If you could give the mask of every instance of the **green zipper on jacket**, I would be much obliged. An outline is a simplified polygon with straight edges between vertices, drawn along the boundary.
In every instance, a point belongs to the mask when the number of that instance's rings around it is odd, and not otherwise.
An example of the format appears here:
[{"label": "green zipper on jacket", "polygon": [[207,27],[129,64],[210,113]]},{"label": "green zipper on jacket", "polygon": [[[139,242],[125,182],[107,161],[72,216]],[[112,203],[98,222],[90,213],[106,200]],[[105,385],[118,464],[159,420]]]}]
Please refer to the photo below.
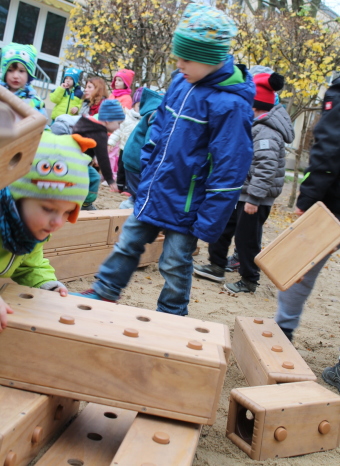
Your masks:
[{"label": "green zipper on jacket", "polygon": [[193,175],[191,179],[189,190],[186,202],[184,211],[189,213],[195,186],[197,175]]}]

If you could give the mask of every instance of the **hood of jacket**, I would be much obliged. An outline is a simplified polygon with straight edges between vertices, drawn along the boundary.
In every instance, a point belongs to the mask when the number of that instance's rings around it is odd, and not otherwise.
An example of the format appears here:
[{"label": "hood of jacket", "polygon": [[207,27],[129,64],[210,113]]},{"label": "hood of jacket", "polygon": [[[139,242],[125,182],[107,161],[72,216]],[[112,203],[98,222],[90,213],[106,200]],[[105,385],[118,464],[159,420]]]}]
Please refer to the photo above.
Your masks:
[{"label": "hood of jacket", "polygon": [[141,116],[142,117],[147,114],[156,110],[162,101],[163,97],[163,96],[159,94],[159,93],[148,88],[144,88],[142,94],[140,104],[139,112]]},{"label": "hood of jacket", "polygon": [[289,143],[293,142],[295,136],[294,131],[291,120],[287,112],[283,106],[279,104],[272,109],[262,117],[260,117],[253,122],[253,128],[256,128],[257,125],[265,125],[281,133],[282,136],[285,143]]},{"label": "hood of jacket", "polygon": [[202,79],[195,84],[202,86],[212,87],[224,92],[235,94],[239,95],[252,105],[256,90],[252,75],[249,72],[244,65],[234,65],[234,59],[231,55],[220,69]]}]

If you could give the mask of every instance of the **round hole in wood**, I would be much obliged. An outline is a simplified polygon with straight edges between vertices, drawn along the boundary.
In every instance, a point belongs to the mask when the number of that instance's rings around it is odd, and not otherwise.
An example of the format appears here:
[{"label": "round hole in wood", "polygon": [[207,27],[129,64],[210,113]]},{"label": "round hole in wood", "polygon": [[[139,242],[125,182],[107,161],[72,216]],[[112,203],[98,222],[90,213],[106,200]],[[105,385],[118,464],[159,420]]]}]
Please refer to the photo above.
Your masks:
[{"label": "round hole in wood", "polygon": [[10,170],[16,167],[21,160],[22,158],[22,152],[18,152],[11,158],[8,164],[8,169],[10,169]]},{"label": "round hole in wood", "polygon": [[99,434],[95,433],[88,433],[87,436],[90,440],[97,441],[101,441],[103,437]]},{"label": "round hole in wood", "polygon": [[192,340],[188,342],[187,347],[191,349],[198,350],[202,350],[203,348],[203,346],[201,342],[194,340]]},{"label": "round hole in wood", "polygon": [[268,331],[264,331],[263,333],[262,331],[262,336],[269,338],[273,336],[272,332]]},{"label": "round hole in wood", "polygon": [[170,438],[168,434],[163,432],[155,432],[152,438],[156,443],[163,444],[169,444],[170,442]]},{"label": "round hole in wood", "polygon": [[331,429],[331,426],[329,422],[325,420],[321,422],[318,427],[318,431],[322,434],[324,434],[324,435],[329,433]]},{"label": "round hole in wood", "polygon": [[84,464],[85,463],[81,460],[77,459],[68,459],[67,462],[69,464],[72,466],[83,466]]},{"label": "round hole in wood", "polygon": [[151,320],[150,318],[143,316],[137,316],[136,319],[143,322],[150,322]]},{"label": "round hole in wood", "polygon": [[274,433],[274,438],[279,442],[280,442],[284,441],[287,437],[287,430],[283,427],[281,426],[276,429]]},{"label": "round hole in wood", "polygon": [[32,299],[34,296],[30,294],[24,293],[20,294],[19,293],[19,297],[20,297],[24,299]]},{"label": "round hole in wood", "polygon": [[199,327],[195,328],[196,331],[202,333],[210,333],[210,330],[205,328]]},{"label": "round hole in wood", "polygon": [[4,466],[15,466],[16,464],[17,456],[15,452],[11,451],[7,453],[7,455],[4,462]]},{"label": "round hole in wood", "polygon": [[117,232],[119,230],[119,226],[116,226],[115,228],[115,232]]},{"label": "round hole in wood", "polygon": [[106,412],[105,411],[104,416],[111,419],[116,419],[118,417],[115,413],[111,412]]},{"label": "round hole in wood", "polygon": [[84,310],[87,311],[92,309],[92,307],[91,306],[80,304],[82,305],[77,305],[77,306],[80,310]]},{"label": "round hole in wood", "polygon": [[258,318],[254,318],[253,322],[257,324],[263,324],[263,319]]}]

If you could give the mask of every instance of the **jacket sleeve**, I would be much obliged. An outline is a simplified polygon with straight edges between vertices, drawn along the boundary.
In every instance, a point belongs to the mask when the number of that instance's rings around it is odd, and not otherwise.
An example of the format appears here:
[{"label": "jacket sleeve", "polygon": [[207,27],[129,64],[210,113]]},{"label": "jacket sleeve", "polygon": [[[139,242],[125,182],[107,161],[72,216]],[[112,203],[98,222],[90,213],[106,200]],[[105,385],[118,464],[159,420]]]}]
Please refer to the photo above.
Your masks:
[{"label": "jacket sleeve", "polygon": [[51,91],[50,98],[51,102],[56,103],[54,104],[59,104],[64,96],[65,90],[63,87],[59,86],[52,92]]},{"label": "jacket sleeve", "polygon": [[329,188],[340,176],[340,146],[339,142],[340,116],[340,99],[338,99],[331,110],[325,110],[320,120],[314,130],[315,142],[311,150],[310,157],[309,166],[306,171],[304,179],[300,187],[300,193],[297,202],[297,207],[303,211],[308,210],[315,202],[323,200]]},{"label": "jacket sleeve", "polygon": [[51,281],[57,281],[54,268],[50,265],[49,260],[43,257],[43,243],[38,243],[32,252],[26,255],[20,265],[11,276],[12,280],[21,285],[23,285],[38,288],[44,284]]},{"label": "jacket sleeve", "polygon": [[[121,127],[120,128],[114,131],[110,136],[108,140],[108,145],[113,146],[113,147],[120,143],[122,131]],[[121,126],[122,126],[124,124],[123,122]]]},{"label": "jacket sleeve", "polygon": [[104,179],[110,184],[114,183],[112,171],[108,154],[108,149],[107,147],[108,143],[108,139],[107,134],[105,136],[104,131],[97,136],[96,132],[96,137],[92,136],[88,136],[94,138],[98,145],[92,150],[97,158],[99,166],[102,172]]},{"label": "jacket sleeve", "polygon": [[150,132],[147,133],[149,137],[146,141],[144,146],[141,151],[141,173],[149,161],[152,153],[156,145],[162,134],[163,121],[164,121],[166,109],[167,93],[163,99],[161,103],[157,109],[155,118],[150,120],[150,125],[152,124]]},{"label": "jacket sleeve", "polygon": [[210,103],[209,120],[210,139],[208,156],[211,161],[211,171],[206,181],[206,195],[197,212],[197,218],[192,228],[193,235],[207,242],[215,242],[221,235],[238,201],[242,186],[250,166],[253,153],[251,130],[253,115],[250,105],[235,101],[229,104],[226,102],[216,106],[216,102]]},{"label": "jacket sleeve", "polygon": [[261,200],[267,197],[269,190],[275,181],[275,177],[279,162],[280,148],[280,137],[278,133],[270,128],[263,126],[256,135],[253,141],[254,149],[254,153],[250,170],[250,176],[249,183],[247,187],[247,194],[248,196],[246,202],[257,206],[261,204]]}]

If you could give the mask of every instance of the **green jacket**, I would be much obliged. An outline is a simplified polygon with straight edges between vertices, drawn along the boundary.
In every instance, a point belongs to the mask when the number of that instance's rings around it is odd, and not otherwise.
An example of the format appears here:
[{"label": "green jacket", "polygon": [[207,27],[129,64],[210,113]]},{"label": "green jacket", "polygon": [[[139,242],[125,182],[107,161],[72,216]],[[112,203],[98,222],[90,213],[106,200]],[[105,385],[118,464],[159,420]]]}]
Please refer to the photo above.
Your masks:
[{"label": "green jacket", "polygon": [[83,102],[82,97],[83,94],[79,86],[69,90],[59,86],[50,94],[50,101],[56,104],[52,112],[51,117],[53,121],[57,116],[65,114],[71,114],[70,111],[73,107],[78,107],[78,112],[81,107]]},{"label": "green jacket", "polygon": [[38,243],[31,253],[19,256],[13,254],[0,246],[0,278],[10,278],[18,284],[38,288],[48,282],[56,282],[57,280],[54,268],[50,265],[49,260],[43,257],[43,247],[44,243]]}]

